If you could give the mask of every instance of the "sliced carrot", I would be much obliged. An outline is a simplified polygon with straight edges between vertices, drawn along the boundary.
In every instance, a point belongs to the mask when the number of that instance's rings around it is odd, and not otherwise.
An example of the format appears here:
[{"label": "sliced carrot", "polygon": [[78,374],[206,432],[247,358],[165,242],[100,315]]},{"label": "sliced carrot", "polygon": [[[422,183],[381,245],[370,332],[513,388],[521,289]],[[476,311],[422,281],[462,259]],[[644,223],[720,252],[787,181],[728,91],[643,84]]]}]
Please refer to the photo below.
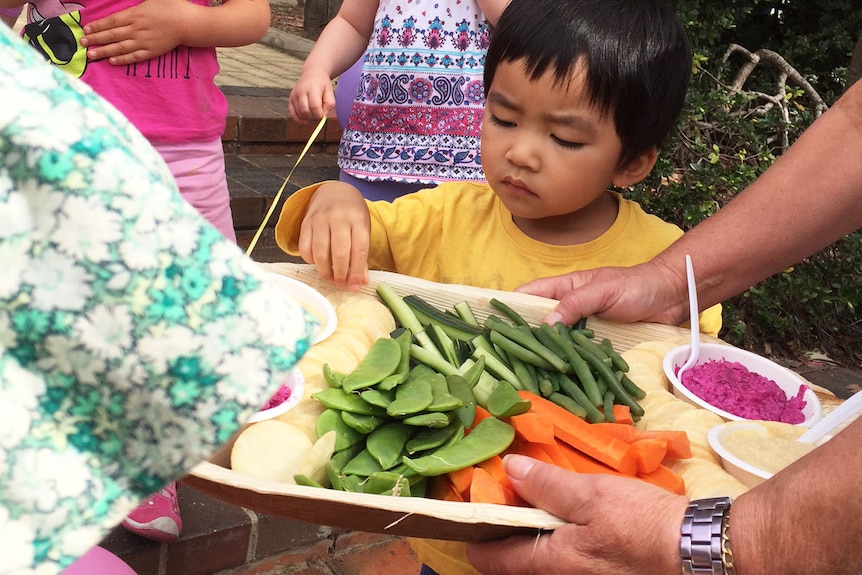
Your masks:
[{"label": "sliced carrot", "polygon": [[566,453],[562,450],[561,446],[565,444],[556,440],[553,444],[537,444],[538,447],[547,454],[554,464],[565,469],[574,471],[575,469],[572,464]]},{"label": "sliced carrot", "polygon": [[586,455],[564,443],[560,442],[558,447],[560,452],[569,462],[572,470],[582,473],[600,473],[623,476],[624,474]]},{"label": "sliced carrot", "polygon": [[508,421],[514,428],[516,433],[531,443],[552,444],[555,440],[553,423],[547,418],[537,413],[527,412],[509,418]]},{"label": "sliced carrot", "polygon": [[477,503],[513,504],[514,500],[514,494],[508,489],[495,480],[486,470],[480,467],[476,467],[470,487],[470,502]]},{"label": "sliced carrot", "polygon": [[442,475],[428,478],[428,489],[426,493],[428,497],[439,500],[463,502],[465,498],[457,491],[455,486],[447,476]]},{"label": "sliced carrot", "polygon": [[638,439],[630,443],[635,448],[638,458],[638,473],[654,471],[661,465],[667,454],[667,443],[664,439],[658,438],[646,438],[642,439]]},{"label": "sliced carrot", "polygon": [[477,464],[476,467],[481,467],[491,475],[498,483],[511,490],[513,488],[505,471],[502,456],[496,455]]},{"label": "sliced carrot", "polygon": [[666,489],[671,492],[681,495],[685,495],[685,484],[683,478],[674,472],[668,466],[661,465],[653,471],[649,472],[639,472],[637,476],[643,480]]},{"label": "sliced carrot", "polygon": [[611,467],[628,475],[635,475],[637,471],[637,457],[634,449],[625,442],[596,428],[594,424],[588,423],[565,409],[542,397],[523,390],[518,392],[520,396],[532,401],[531,411],[538,413],[553,421],[556,437],[571,446],[589,456]]},{"label": "sliced carrot", "polygon": [[644,430],[628,425],[622,425],[610,423],[597,423],[592,426],[628,443],[641,439],[663,439],[667,445],[667,458],[684,459],[692,457],[690,441],[685,431],[677,430]]},{"label": "sliced carrot", "polygon": [[630,408],[626,405],[618,404],[614,404],[612,407],[612,414],[614,418],[615,423],[620,424],[628,424],[630,425],[634,423]]},{"label": "sliced carrot", "polygon": [[471,482],[473,478],[474,468],[472,465],[446,474],[449,480],[459,494],[464,494],[469,492]]},{"label": "sliced carrot", "polygon": [[466,429],[465,433],[469,433],[469,430],[476,426],[479,422],[486,418],[493,417],[491,413],[485,409],[478,405],[477,405],[474,419],[473,424],[470,429]]},{"label": "sliced carrot", "polygon": [[522,438],[516,436],[516,438],[507,450],[506,453],[517,454],[527,456],[545,463],[551,464],[555,464],[554,460],[549,455],[546,451],[542,449],[543,445],[530,443]]}]

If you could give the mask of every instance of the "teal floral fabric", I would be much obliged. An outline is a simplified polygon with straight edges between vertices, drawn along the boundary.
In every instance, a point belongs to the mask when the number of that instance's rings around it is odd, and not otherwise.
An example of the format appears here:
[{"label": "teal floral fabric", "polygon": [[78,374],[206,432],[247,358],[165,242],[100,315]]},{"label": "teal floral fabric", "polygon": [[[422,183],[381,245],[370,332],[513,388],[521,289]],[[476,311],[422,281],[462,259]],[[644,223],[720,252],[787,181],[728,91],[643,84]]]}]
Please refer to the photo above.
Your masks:
[{"label": "teal floral fabric", "polygon": [[178,194],[169,171],[143,138],[124,118],[83,84],[51,66],[4,27],[0,32],[0,543],[0,574],[57,574],[97,542],[146,496],[215,452],[278,387],[307,347],[314,321],[265,272],[200,217]]}]

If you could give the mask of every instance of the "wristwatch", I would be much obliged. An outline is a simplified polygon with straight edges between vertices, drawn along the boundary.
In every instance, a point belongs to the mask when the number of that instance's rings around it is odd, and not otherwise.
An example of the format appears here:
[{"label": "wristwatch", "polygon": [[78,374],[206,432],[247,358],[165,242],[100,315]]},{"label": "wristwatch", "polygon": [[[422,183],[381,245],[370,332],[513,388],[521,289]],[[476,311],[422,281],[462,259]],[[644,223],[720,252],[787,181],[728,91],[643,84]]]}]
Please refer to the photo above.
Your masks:
[{"label": "wristwatch", "polygon": [[681,529],[680,550],[683,575],[729,575],[733,573],[732,556],[727,538],[727,525],[732,498],[725,497],[691,500],[684,515]]}]

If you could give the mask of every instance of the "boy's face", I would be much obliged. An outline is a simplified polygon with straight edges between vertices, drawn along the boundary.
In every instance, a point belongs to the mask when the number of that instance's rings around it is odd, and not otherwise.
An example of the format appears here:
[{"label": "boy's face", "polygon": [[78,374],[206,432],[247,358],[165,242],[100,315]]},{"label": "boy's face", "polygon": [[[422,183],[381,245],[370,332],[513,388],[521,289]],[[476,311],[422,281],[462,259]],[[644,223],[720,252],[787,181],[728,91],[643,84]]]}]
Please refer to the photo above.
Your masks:
[{"label": "boy's face", "polygon": [[[591,107],[585,91],[585,74],[579,65],[568,82],[555,83],[553,71],[548,71],[536,81],[529,81],[521,60],[499,63],[489,91],[484,114],[481,147],[483,169],[490,185],[513,215],[515,223],[528,235],[549,243],[581,243],[599,236],[614,222],[618,204],[605,192],[611,183],[617,184],[617,163],[623,148],[611,116],[604,117]],[[575,227],[580,235],[570,235]]]}]

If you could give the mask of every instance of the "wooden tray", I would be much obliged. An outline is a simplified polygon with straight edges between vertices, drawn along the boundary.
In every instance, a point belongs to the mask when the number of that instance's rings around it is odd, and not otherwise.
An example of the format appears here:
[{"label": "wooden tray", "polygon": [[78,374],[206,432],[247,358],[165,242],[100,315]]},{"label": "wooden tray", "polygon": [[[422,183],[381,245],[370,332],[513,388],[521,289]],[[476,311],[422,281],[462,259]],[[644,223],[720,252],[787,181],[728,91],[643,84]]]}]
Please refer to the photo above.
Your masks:
[{"label": "wooden tray", "polygon": [[[183,482],[224,501],[261,512],[324,525],[378,533],[466,541],[481,541],[516,534],[534,534],[538,531],[554,529],[565,522],[543,510],[487,504],[450,502],[419,498],[404,498],[367,494],[360,494],[286,484],[237,473],[228,468],[229,445],[214,458],[195,467]],[[493,310],[488,301],[495,297],[508,304],[533,324],[538,324],[555,305],[556,301],[529,295],[430,282],[387,272],[371,272],[369,285],[361,291],[373,294],[376,284],[384,280],[401,294],[414,293],[443,309],[466,300],[481,321]],[[608,337],[619,351],[624,351],[641,342],[689,337],[689,330],[658,324],[619,324],[591,318],[587,325],[600,337]],[[261,264],[271,271],[294,277],[314,287],[324,287],[312,265],[281,264]],[[824,399],[824,412],[828,409]]]}]

